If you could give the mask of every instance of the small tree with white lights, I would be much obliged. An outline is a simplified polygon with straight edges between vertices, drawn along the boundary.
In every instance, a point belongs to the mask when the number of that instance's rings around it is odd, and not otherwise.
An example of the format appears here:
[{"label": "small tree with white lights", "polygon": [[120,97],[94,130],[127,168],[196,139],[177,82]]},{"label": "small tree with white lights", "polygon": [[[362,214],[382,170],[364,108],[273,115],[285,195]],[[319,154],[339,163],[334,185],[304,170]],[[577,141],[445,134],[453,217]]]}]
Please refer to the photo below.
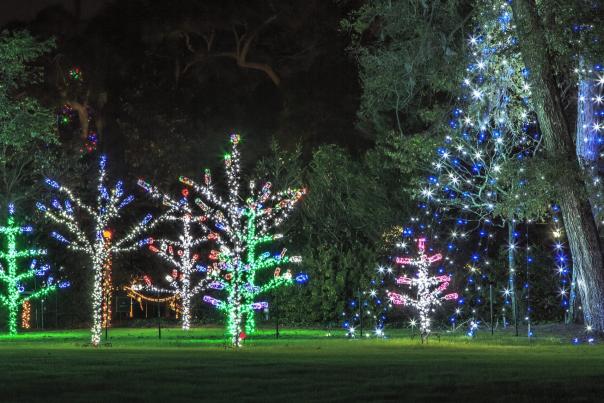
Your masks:
[{"label": "small tree with white lights", "polygon": [[182,330],[189,330],[191,325],[191,307],[193,298],[209,287],[217,287],[218,283],[210,283],[207,276],[208,271],[206,266],[200,263],[203,255],[198,247],[211,241],[220,242],[218,233],[210,230],[205,223],[207,218],[205,215],[195,215],[189,206],[188,197],[189,193],[188,189],[183,189],[183,197],[177,201],[145,181],[139,180],[138,184],[149,193],[152,198],[160,200],[172,212],[164,217],[164,221],[178,224],[179,230],[177,239],[170,239],[164,238],[158,239],[148,238],[146,242],[149,250],[169,265],[172,270],[165,278],[170,285],[169,289],[159,288],[151,283],[139,287],[139,291],[159,292],[175,295],[181,302]]}]

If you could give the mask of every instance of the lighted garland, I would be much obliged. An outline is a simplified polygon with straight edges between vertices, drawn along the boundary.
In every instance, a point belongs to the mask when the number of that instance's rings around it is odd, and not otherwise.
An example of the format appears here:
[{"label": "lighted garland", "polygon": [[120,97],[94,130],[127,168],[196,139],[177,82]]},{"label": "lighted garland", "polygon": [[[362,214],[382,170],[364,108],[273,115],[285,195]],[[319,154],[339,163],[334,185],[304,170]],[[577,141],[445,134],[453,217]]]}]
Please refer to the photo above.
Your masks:
[{"label": "lighted garland", "polygon": [[574,314],[575,291],[574,282],[574,273],[569,265],[570,263],[567,252],[567,246],[564,241],[565,237],[560,215],[560,208],[556,205],[552,206],[553,218],[553,229],[552,234],[554,242],[553,247],[555,258],[555,272],[559,279],[560,287],[557,293],[560,298],[562,307],[565,311],[565,322],[570,323]]},{"label": "lighted garland", "polygon": [[[575,145],[577,158],[586,178],[587,191],[593,215],[601,236],[604,230],[604,183],[602,179],[601,165],[604,154],[602,147],[604,140],[602,133],[604,129],[604,65],[590,60],[584,55],[578,55],[578,66],[575,70],[577,77],[577,101],[576,138]],[[562,298],[563,307],[566,308],[566,319],[568,323],[573,320],[576,301],[576,289],[581,285],[577,280],[577,272],[567,267],[571,260],[566,259],[562,233],[562,227],[559,223],[559,218],[554,216],[555,224],[554,234],[556,234],[555,252],[558,272],[561,284],[560,294]],[[584,43],[599,42],[598,32],[594,32],[595,25],[591,23],[580,23],[572,25],[572,30],[576,35],[575,44],[582,48]],[[587,327],[591,328],[589,318],[585,318]],[[570,285],[566,276],[571,271]]]},{"label": "lighted garland", "polygon": [[[204,214],[195,216],[191,210],[188,200],[189,189],[183,189],[182,197],[178,202],[143,180],[139,180],[138,184],[150,194],[152,198],[161,200],[162,204],[175,212],[165,217],[165,221],[179,224],[179,234],[177,239],[159,239],[147,238],[148,249],[170,266],[172,271],[165,278],[171,289],[162,291],[175,294],[181,302],[182,320],[182,330],[189,330],[191,325],[191,305],[194,297],[209,287],[215,287],[219,283],[209,281],[208,274],[208,267],[201,263],[202,254],[198,250],[200,246],[211,241],[221,244],[218,233],[211,231],[205,223],[208,217]],[[158,291],[149,283],[143,289],[150,291]],[[210,253],[209,258],[217,259],[216,253]],[[209,270],[218,270],[216,267]]]},{"label": "lighted garland", "polygon": [[[601,234],[604,230],[604,186],[600,170],[603,154],[602,147],[604,140],[602,133],[604,129],[604,67],[600,64],[596,64],[591,68],[585,67],[582,59],[576,72],[578,76],[576,140],[576,153],[581,166],[588,180],[586,181],[588,195],[595,221]],[[577,273],[567,265],[571,262],[567,258],[566,247],[563,241],[563,226],[558,215],[558,208],[556,205],[554,213],[554,227],[556,270],[560,278],[561,287],[559,292],[566,315],[566,320],[569,324],[573,319],[576,302]],[[579,31],[591,31],[593,26],[578,26]]]},{"label": "lighted garland", "polygon": [[[43,298],[58,289],[70,286],[67,281],[58,282],[50,273],[50,267],[47,263],[40,265],[35,258],[47,254],[46,249],[17,249],[17,239],[19,235],[32,233],[33,229],[30,225],[24,226],[16,225],[14,214],[14,205],[10,204],[8,210],[7,225],[0,227],[0,233],[5,239],[5,250],[0,251],[0,259],[4,264],[0,265],[0,282],[3,286],[0,290],[0,305],[6,308],[8,312],[8,330],[11,335],[17,334],[17,327],[20,307],[31,300]],[[36,290],[27,293],[27,283],[36,277],[40,277],[42,281],[42,286]],[[28,258],[34,258],[29,265],[19,264],[19,261]]]},{"label": "lighted garland", "polygon": [[[120,211],[134,200],[133,195],[125,196],[122,182],[118,181],[112,189],[107,189],[106,156],[101,156],[99,164],[99,173],[96,202],[94,206],[89,205],[79,198],[68,188],[51,179],[46,179],[46,184],[52,189],[65,197],[64,202],[57,199],[52,200],[50,208],[38,201],[37,206],[46,218],[59,225],[64,227],[73,239],[69,239],[58,232],[52,231],[51,236],[64,245],[71,251],[83,253],[90,259],[90,266],[93,276],[93,288],[91,296],[92,323],[91,332],[91,345],[96,346],[100,345],[103,320],[103,301],[110,290],[103,288],[109,285],[108,279],[110,263],[113,254],[134,251],[146,242],[138,239],[145,231],[162,222],[164,215],[155,219],[149,214],[140,222],[131,228],[129,232],[117,240],[111,227],[121,216]],[[173,212],[169,210],[166,214]]]},{"label": "lighted garland", "polygon": [[[213,280],[209,287],[226,294],[226,299],[218,299],[206,294],[202,300],[216,307],[227,315],[227,331],[234,346],[240,346],[244,338],[255,330],[255,311],[268,307],[267,301],[258,301],[258,297],[280,286],[291,285],[294,281],[305,282],[308,276],[302,274],[296,276],[288,269],[283,273],[282,266],[302,261],[299,256],[288,256],[284,248],[280,253],[272,254],[268,251],[260,252],[260,247],[282,238],[282,234],[271,234],[270,230],[284,222],[297,203],[305,193],[305,189],[289,189],[273,193],[271,183],[265,183],[258,191],[254,181],[250,182],[250,196],[244,200],[240,195],[241,168],[238,146],[240,139],[239,135],[233,133],[230,137],[232,151],[224,157],[224,162],[227,179],[228,195],[224,198],[215,192],[209,170],[205,171],[203,184],[198,184],[187,177],[180,177],[181,182],[191,187],[200,196],[194,200],[212,226],[221,233],[221,249],[210,252],[210,258],[217,259],[217,264],[208,269],[208,278]],[[273,277],[261,285],[257,284],[259,274],[273,270]]]},{"label": "lighted garland", "polygon": [[[170,309],[174,311],[177,317],[182,314],[182,307],[180,303],[179,296],[175,294],[170,290],[161,289],[153,287],[150,277],[146,275],[144,278],[145,285],[136,280],[129,285],[123,287],[124,291],[126,291],[128,297],[137,301],[140,305],[144,301],[154,303],[166,303]],[[156,296],[151,296],[146,293],[153,292]],[[166,293],[169,295],[165,297],[158,296]]]},{"label": "lighted garland", "polygon": [[[466,285],[462,292],[467,301],[469,319],[466,335],[474,337],[481,326],[490,321],[486,317],[490,312],[486,310],[489,301],[496,307],[501,307],[499,312],[493,312],[493,322],[500,321],[496,319],[500,314],[503,327],[507,327],[510,323],[508,316],[512,302],[509,284],[509,271],[508,275],[508,286],[500,290],[495,288],[494,295],[490,296],[490,286],[496,286],[494,281],[500,268],[493,266],[489,255],[494,237],[494,230],[491,220],[484,220],[478,230],[471,234],[472,239],[477,239],[477,247],[473,249],[468,263],[464,268],[467,274],[466,279]],[[496,302],[503,296],[503,301],[501,305]]]},{"label": "lighted garland", "polygon": [[[591,63],[582,55],[578,55],[578,66],[575,70],[577,77],[577,109],[576,132],[576,154],[580,164],[591,181],[587,181],[590,201],[594,217],[601,231],[604,224],[604,186],[600,172],[599,166],[603,156],[602,147],[604,140],[602,133],[604,129],[604,83],[604,66],[600,63]],[[574,44],[581,48],[586,43],[599,41],[598,35],[594,30],[595,26],[590,23],[581,23],[572,25],[572,30],[575,35]]]}]

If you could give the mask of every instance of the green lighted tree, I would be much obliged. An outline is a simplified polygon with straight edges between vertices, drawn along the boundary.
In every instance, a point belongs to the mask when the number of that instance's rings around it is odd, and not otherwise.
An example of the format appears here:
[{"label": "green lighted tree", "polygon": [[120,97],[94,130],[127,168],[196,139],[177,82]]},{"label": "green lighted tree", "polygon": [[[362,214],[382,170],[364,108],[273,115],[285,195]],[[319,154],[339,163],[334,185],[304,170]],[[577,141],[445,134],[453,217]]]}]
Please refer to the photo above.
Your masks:
[{"label": "green lighted tree", "polygon": [[[211,251],[210,259],[216,260],[213,265],[207,268],[210,288],[226,292],[227,300],[220,300],[207,295],[202,298],[205,302],[215,306],[227,315],[227,331],[234,345],[239,347],[244,338],[255,330],[254,311],[268,307],[267,301],[257,301],[258,297],[278,287],[306,281],[306,276],[302,274],[294,277],[290,270],[282,273],[281,266],[302,261],[299,256],[286,256],[286,249],[274,254],[267,250],[261,251],[261,247],[268,245],[281,238],[282,234],[273,234],[270,230],[283,223],[305,192],[305,189],[290,189],[274,192],[270,182],[265,183],[260,189],[256,191],[254,181],[250,182],[251,195],[244,200],[240,195],[240,184],[241,180],[240,157],[238,149],[239,135],[233,134],[231,138],[232,151],[224,157],[229,192],[226,199],[214,192],[209,171],[205,173],[204,184],[200,185],[185,177],[180,177],[181,182],[193,188],[199,196],[195,201],[205,215],[204,221],[209,221],[220,233],[219,239],[220,251]],[[273,275],[265,276],[268,270],[273,270]]]},{"label": "green lighted tree", "polygon": [[[16,224],[14,216],[14,205],[10,204],[7,224],[0,228],[0,233],[5,239],[5,250],[0,252],[0,260],[7,265],[0,265],[0,305],[6,307],[8,314],[8,330],[11,335],[17,334],[17,321],[20,307],[22,303],[33,299],[43,298],[50,293],[67,286],[67,282],[58,283],[49,275],[50,265],[38,265],[36,257],[46,255],[46,249],[17,249],[17,237],[22,234],[31,233],[34,229],[30,226],[20,226]],[[26,284],[36,276],[44,278],[43,286],[32,292],[26,294]],[[19,259],[34,258],[29,266],[19,265]]]}]

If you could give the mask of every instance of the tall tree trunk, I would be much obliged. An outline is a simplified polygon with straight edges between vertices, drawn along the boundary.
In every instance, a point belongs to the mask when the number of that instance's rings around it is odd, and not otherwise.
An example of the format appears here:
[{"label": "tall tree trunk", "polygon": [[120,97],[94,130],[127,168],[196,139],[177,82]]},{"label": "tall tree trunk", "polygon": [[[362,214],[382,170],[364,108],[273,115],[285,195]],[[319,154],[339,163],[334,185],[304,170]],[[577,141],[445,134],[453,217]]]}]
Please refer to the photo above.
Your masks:
[{"label": "tall tree trunk", "polygon": [[[598,141],[599,135],[597,131],[593,129],[594,126],[596,114],[592,100],[597,94],[595,81],[588,76],[581,79],[578,86],[577,103],[577,118],[575,126],[576,130],[575,140],[577,157],[581,167],[590,180],[594,180],[598,173],[597,161],[599,157],[599,149],[600,145]],[[569,324],[577,321],[578,317],[578,312],[577,308],[578,304],[576,291],[577,275],[576,271],[573,269],[571,282],[568,313],[566,316],[566,323]],[[596,205],[597,205],[593,191],[589,196],[593,215],[597,227],[601,225],[598,218],[599,214]],[[585,62],[581,57],[579,68],[580,72],[584,72]]]},{"label": "tall tree trunk", "polygon": [[589,202],[586,197],[586,187],[581,178],[581,169],[577,159],[570,129],[563,113],[559,89],[557,88],[552,68],[552,59],[549,53],[544,31],[537,9],[535,0],[514,0],[512,4],[515,21],[517,25],[520,46],[525,65],[529,69],[533,100],[548,157],[553,161],[560,161],[562,169],[560,175],[564,187],[559,199],[573,260],[573,267],[577,274],[577,289],[583,305],[583,312],[586,323],[591,325],[595,331],[604,332],[604,277],[602,252],[598,233]]},{"label": "tall tree trunk", "polygon": [[9,335],[17,335],[18,331],[17,327],[17,323],[19,310],[19,305],[14,303],[11,303],[8,307],[8,325]]}]

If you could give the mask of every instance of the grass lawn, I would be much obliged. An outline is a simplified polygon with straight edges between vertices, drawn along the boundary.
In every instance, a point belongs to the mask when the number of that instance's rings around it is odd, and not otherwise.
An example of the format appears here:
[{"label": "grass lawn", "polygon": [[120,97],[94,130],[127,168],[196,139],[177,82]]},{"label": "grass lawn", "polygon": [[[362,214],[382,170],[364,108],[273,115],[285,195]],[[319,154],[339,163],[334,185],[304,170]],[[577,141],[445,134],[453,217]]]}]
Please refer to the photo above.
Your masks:
[{"label": "grass lawn", "polygon": [[156,329],[124,329],[110,329],[111,346],[96,349],[85,346],[89,336],[85,330],[29,333],[13,338],[0,335],[0,402],[44,400],[48,402],[99,401],[232,401],[363,401],[372,400],[505,402],[542,401],[592,402],[604,400],[604,345],[575,345],[553,338],[528,340],[505,335],[481,335],[472,341],[462,336],[448,336],[425,345],[401,332],[388,339],[347,340],[340,335],[328,337],[323,330],[284,330],[280,339],[275,340],[271,331],[260,332],[240,350],[226,349],[221,328],[203,328],[184,333],[178,329],[163,329],[162,340],[157,340]]}]

